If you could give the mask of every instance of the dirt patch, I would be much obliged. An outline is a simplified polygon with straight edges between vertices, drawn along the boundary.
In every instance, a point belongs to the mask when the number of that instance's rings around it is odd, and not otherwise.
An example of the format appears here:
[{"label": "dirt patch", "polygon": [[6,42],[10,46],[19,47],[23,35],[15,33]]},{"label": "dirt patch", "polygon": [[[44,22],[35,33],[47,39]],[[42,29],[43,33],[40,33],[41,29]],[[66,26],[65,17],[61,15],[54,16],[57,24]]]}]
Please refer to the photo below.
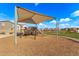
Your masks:
[{"label": "dirt patch", "polygon": [[19,37],[17,38],[18,40],[17,46],[14,45],[14,41],[13,41],[12,37],[4,38],[5,39],[0,39],[0,55],[11,55],[26,56],[28,55],[33,56],[39,56],[37,55],[42,56],[52,56],[57,55],[55,56],[62,55],[60,56],[66,55],[70,55],[68,56],[73,55],[79,55],[79,43],[77,42],[75,42],[71,40],[65,39],[67,38],[58,37],[60,39],[58,39],[57,40],[57,36],[53,35],[38,35],[36,38],[38,39],[34,40],[34,36],[25,36],[21,38]]}]

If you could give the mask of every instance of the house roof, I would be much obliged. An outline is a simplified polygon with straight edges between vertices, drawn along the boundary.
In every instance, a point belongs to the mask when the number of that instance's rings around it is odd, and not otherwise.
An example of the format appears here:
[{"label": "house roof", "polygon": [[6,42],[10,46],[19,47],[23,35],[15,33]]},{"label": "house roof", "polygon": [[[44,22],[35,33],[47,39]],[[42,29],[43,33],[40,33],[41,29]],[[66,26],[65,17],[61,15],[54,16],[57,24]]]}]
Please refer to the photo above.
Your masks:
[{"label": "house roof", "polygon": [[8,20],[3,21],[1,20],[0,22],[8,22],[12,24],[14,24],[14,23]]}]

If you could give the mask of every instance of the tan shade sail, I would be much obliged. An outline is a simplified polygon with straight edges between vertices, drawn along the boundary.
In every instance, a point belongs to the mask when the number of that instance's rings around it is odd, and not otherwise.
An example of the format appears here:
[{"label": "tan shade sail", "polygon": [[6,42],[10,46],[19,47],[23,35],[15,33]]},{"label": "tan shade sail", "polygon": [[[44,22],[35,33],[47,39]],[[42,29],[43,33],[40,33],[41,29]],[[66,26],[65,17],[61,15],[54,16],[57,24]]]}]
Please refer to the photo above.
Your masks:
[{"label": "tan shade sail", "polygon": [[48,16],[47,16],[34,12],[23,8],[17,7],[17,12],[18,18],[18,22],[22,22],[29,23],[37,24],[47,20],[51,20],[53,18]]}]

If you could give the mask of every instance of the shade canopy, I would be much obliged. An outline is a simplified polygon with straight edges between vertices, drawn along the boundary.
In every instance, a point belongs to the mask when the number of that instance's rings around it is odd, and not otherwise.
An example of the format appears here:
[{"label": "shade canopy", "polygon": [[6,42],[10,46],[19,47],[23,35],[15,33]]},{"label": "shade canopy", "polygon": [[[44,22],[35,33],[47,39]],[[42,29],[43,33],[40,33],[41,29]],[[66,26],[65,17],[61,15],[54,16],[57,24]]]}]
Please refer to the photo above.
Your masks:
[{"label": "shade canopy", "polygon": [[36,12],[31,11],[23,8],[17,7],[17,12],[18,18],[18,22],[22,22],[27,23],[37,24],[47,20],[51,20],[53,18],[42,14],[40,14]]}]

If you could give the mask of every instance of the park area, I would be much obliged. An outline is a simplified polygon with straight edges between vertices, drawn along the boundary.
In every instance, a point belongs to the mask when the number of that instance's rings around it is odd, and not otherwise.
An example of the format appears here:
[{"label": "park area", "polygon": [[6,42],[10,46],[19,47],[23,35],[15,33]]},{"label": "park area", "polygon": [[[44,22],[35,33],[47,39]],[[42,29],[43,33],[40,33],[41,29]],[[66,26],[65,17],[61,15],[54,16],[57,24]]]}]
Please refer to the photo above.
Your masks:
[{"label": "park area", "polygon": [[[66,10],[62,12],[60,12],[60,10],[58,12],[57,11],[55,11],[55,8],[53,8],[52,9],[50,8],[50,10],[49,11],[46,11],[47,9],[49,9],[49,7],[51,7],[51,6],[54,7],[53,5],[50,4],[42,4],[42,5],[40,5],[40,8],[36,8],[36,9],[32,10],[34,7],[32,9],[27,8],[26,6],[28,6],[27,4],[16,4],[16,6],[15,5],[13,7],[11,6],[10,10],[11,9],[11,14],[13,12],[14,15],[12,17],[13,20],[5,20],[3,21],[3,20],[0,21],[0,24],[1,26],[0,26],[0,56],[79,56],[79,20],[78,20],[79,18],[73,18],[72,20],[71,18],[61,18],[61,16],[63,16],[66,15],[66,13],[63,14],[63,12],[68,11]],[[59,16],[54,16],[56,13],[57,12],[57,15],[59,15]],[[65,8],[58,8],[58,9],[65,9]],[[9,17],[11,17],[10,15],[7,14]],[[2,20],[5,16],[2,17]],[[46,8],[43,10],[43,8]],[[59,15],[61,13],[61,16]],[[41,6],[43,7],[42,9]],[[31,5],[33,5],[32,3]],[[22,5],[21,7],[20,5]],[[48,7],[46,5],[48,5]],[[57,7],[57,5],[55,7]],[[6,9],[5,7],[4,9]],[[43,11],[43,13],[41,11]],[[58,12],[60,12],[59,14]],[[79,16],[79,14],[77,16]],[[59,7],[59,4],[58,7]],[[62,6],[60,5],[62,7],[63,5]],[[75,9],[75,8],[72,8]],[[72,14],[74,13],[75,14],[74,12]],[[3,15],[3,14],[0,14]],[[27,5],[25,6],[25,5]],[[13,9],[13,8],[15,8]],[[56,9],[57,10],[57,8]],[[38,9],[40,9],[38,10]],[[50,11],[50,13],[49,12]],[[79,13],[79,11],[78,12]],[[7,19],[5,18],[5,19]],[[6,5],[5,5],[6,6]],[[43,6],[42,5],[43,5]],[[66,6],[66,5],[65,5]],[[24,6],[24,7],[23,6]],[[2,8],[2,7],[1,8]],[[7,7],[8,8],[8,7]],[[22,7],[23,7],[23,8]],[[68,8],[69,9],[69,8]],[[3,9],[2,9],[3,10]],[[7,11],[6,11],[7,12]],[[13,11],[14,11],[14,12]],[[37,12],[36,12],[37,11]],[[44,12],[45,11],[45,12]],[[5,13],[4,13],[5,14]],[[68,16],[69,17],[69,16]],[[74,21],[75,20],[75,21]]]}]

